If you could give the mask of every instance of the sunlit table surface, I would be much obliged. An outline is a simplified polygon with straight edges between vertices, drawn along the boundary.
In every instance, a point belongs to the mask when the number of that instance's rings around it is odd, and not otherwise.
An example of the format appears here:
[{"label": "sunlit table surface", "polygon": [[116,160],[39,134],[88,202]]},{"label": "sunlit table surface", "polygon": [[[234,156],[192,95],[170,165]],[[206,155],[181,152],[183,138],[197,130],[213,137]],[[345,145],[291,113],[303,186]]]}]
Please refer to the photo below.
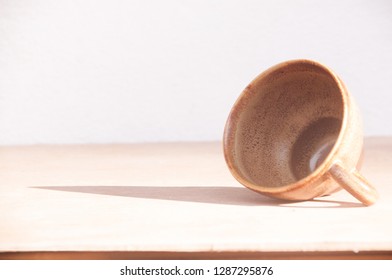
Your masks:
[{"label": "sunlit table surface", "polygon": [[325,258],[374,259],[392,259],[392,137],[365,138],[365,156],[361,173],[379,190],[380,200],[372,207],[364,207],[344,190],[329,196],[303,202],[285,202],[262,196],[243,187],[231,175],[224,161],[221,142],[84,145],[60,145],[6,146],[0,147],[0,259],[231,259],[321,259]]}]

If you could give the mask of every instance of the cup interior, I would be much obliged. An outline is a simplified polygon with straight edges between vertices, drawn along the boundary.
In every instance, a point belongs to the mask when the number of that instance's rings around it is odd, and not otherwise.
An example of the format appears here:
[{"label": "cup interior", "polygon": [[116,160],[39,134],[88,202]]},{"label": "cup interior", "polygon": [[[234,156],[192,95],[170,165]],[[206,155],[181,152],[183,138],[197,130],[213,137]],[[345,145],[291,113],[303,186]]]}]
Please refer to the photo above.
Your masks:
[{"label": "cup interior", "polygon": [[272,68],[259,76],[246,88],[233,108],[226,127],[225,134],[226,139],[231,139],[229,160],[239,176],[256,186],[269,187],[278,187],[292,184],[308,176],[321,165],[334,146],[342,127],[344,110],[344,104],[341,89],[334,75],[327,69],[318,64],[305,61],[299,61]]}]

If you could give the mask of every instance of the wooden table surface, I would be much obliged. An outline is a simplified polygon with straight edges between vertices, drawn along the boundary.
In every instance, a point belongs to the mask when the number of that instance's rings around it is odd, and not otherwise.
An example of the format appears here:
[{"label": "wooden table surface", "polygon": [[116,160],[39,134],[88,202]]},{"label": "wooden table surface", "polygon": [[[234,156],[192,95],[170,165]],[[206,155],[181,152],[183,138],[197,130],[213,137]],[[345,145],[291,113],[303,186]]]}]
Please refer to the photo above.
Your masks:
[{"label": "wooden table surface", "polygon": [[362,172],[379,190],[381,199],[372,207],[364,207],[345,191],[311,201],[290,203],[276,200],[257,194],[241,186],[230,174],[223,159],[221,143],[167,143],[145,144],[33,146],[0,147],[0,259],[141,259],[194,258],[198,259],[231,258],[287,259],[360,258],[392,258],[392,137],[365,138],[365,156]]}]

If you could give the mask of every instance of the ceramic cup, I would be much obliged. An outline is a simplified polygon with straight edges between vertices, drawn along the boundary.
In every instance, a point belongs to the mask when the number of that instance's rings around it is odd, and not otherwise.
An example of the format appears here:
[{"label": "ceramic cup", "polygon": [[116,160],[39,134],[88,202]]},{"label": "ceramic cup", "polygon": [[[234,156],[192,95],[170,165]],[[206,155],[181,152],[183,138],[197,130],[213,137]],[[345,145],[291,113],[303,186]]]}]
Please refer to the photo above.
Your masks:
[{"label": "ceramic cup", "polygon": [[344,188],[365,205],[372,205],[378,197],[376,190],[358,173],[357,167],[361,157],[363,142],[361,119],[357,106],[341,80],[326,66],[310,60],[294,60],[281,63],[267,70],[255,78],[244,90],[233,107],[226,123],[223,142],[225,159],[232,174],[241,184],[261,194],[287,200],[307,200],[317,197],[327,195]]}]

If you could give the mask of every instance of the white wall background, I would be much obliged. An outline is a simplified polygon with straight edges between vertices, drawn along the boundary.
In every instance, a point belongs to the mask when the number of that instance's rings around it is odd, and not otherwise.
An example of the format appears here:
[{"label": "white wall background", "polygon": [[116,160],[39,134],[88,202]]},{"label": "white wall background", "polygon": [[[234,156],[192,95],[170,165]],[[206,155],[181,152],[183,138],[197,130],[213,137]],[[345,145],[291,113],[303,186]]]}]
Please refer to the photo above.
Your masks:
[{"label": "white wall background", "polygon": [[339,74],[353,94],[363,113],[366,135],[392,134],[392,1],[384,0],[352,1],[247,1],[185,0],[127,1],[100,0],[90,1],[56,1],[0,0],[0,144],[69,143],[88,143],[197,140],[221,140],[225,120],[234,101],[245,86],[259,73],[272,65],[287,59],[304,58],[314,59],[326,64]]}]

